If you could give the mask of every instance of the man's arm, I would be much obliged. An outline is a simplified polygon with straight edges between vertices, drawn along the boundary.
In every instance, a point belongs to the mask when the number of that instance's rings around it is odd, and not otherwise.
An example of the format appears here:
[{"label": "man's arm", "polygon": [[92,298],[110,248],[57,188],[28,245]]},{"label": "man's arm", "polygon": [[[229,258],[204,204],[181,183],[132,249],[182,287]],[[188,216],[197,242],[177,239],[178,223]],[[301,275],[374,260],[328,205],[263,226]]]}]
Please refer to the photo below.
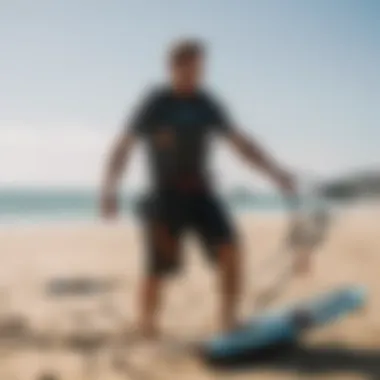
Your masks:
[{"label": "man's arm", "polygon": [[295,189],[292,176],[285,170],[280,167],[270,154],[264,151],[257,141],[248,138],[236,129],[229,129],[226,134],[227,140],[237,153],[252,165],[267,175],[286,193],[293,193]]},{"label": "man's arm", "polygon": [[103,184],[101,206],[103,216],[114,216],[117,212],[117,189],[122,175],[130,154],[134,147],[137,140],[148,132],[150,126],[154,120],[155,111],[160,94],[156,91],[150,91],[140,102],[137,108],[127,120],[124,124],[123,130],[112,149],[107,162]]},{"label": "man's arm", "polygon": [[136,140],[136,136],[132,133],[123,133],[118,137],[112,149],[107,161],[103,182],[101,203],[102,213],[105,217],[114,216],[117,212],[117,189],[123,173],[131,152],[135,146]]},{"label": "man's arm", "polygon": [[220,135],[224,136],[235,151],[247,161],[256,168],[260,170],[270,177],[285,193],[294,193],[294,186],[292,178],[287,172],[278,165],[272,157],[261,148],[257,141],[248,138],[241,133],[238,129],[234,127],[235,124],[232,120],[227,109],[223,106],[210,95],[207,98],[209,108],[212,116],[211,116],[213,127]]},{"label": "man's arm", "polygon": [[129,133],[122,133],[122,135],[118,137],[114,145],[111,150],[106,166],[104,181],[104,187],[112,191],[116,191],[118,185],[122,174],[126,165],[131,152],[134,147],[136,142],[136,138],[133,134]]}]

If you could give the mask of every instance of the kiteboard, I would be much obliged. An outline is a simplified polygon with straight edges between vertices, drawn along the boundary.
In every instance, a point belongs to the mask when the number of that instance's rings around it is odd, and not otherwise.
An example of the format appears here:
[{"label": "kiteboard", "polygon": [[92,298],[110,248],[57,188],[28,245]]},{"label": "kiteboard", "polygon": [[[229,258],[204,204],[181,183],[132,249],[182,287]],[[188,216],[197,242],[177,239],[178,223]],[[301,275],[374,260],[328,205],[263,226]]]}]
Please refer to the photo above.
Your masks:
[{"label": "kiteboard", "polygon": [[244,355],[246,352],[259,351],[266,348],[293,342],[297,340],[306,332],[338,320],[363,307],[367,297],[366,290],[361,287],[353,286],[338,289],[298,303],[285,308],[270,310],[254,317],[238,329],[227,334],[218,336],[210,339],[203,344],[203,355],[212,360],[221,360]]}]

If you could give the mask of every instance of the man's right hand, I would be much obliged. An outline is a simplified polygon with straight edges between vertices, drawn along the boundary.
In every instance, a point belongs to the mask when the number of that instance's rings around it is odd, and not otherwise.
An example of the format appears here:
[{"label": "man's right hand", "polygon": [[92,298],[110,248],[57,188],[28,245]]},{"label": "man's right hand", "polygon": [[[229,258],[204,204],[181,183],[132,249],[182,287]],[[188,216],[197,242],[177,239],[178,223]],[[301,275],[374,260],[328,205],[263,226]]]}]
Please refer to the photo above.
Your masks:
[{"label": "man's right hand", "polygon": [[101,216],[106,219],[116,219],[118,215],[118,202],[117,195],[115,192],[111,192],[106,190],[102,193],[101,198]]},{"label": "man's right hand", "polygon": [[115,145],[110,155],[109,162],[106,170],[104,182],[102,188],[100,203],[101,213],[102,217],[109,219],[115,219],[118,215],[117,186],[127,159],[129,151],[131,150],[136,139],[130,134],[123,133],[117,140]]}]

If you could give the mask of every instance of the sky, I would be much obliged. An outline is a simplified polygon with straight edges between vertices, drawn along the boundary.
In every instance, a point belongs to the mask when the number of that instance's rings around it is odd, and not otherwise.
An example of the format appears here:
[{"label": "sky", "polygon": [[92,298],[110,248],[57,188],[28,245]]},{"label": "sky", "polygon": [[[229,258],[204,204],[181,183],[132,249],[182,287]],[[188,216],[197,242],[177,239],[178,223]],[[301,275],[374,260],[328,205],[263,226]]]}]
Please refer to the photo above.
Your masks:
[{"label": "sky", "polygon": [[[24,186],[93,187],[99,185],[106,155],[124,120],[138,102],[147,87],[166,80],[165,55],[168,44],[174,39],[190,36],[204,39],[209,44],[208,84],[229,109],[237,123],[247,134],[254,137],[288,167],[298,172],[328,176],[358,168],[380,167],[380,152],[377,145],[380,140],[380,2],[376,0],[94,0],[0,0],[0,186]],[[261,181],[224,146],[219,145],[213,161],[216,179],[224,186],[243,184],[254,186]],[[126,186],[137,189],[146,183],[144,153],[139,149],[134,156],[125,180]]]}]

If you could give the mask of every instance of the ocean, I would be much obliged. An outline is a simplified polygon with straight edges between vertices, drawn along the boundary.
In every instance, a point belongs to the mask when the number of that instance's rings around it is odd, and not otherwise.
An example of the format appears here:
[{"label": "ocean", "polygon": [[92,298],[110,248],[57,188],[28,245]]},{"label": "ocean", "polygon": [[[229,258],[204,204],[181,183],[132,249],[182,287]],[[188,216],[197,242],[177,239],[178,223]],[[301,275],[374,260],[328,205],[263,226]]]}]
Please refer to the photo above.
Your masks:
[{"label": "ocean", "polygon": [[[94,190],[34,189],[0,189],[0,224],[19,223],[25,224],[43,222],[76,221],[91,221],[99,218],[99,193]],[[264,194],[257,195],[243,194],[221,194],[230,210],[234,213],[240,213],[257,211],[262,212],[279,212],[284,209],[284,202],[278,195]],[[136,204],[140,197],[138,194],[125,194],[121,196],[121,207],[123,215],[127,218],[134,219],[136,215]]]}]

